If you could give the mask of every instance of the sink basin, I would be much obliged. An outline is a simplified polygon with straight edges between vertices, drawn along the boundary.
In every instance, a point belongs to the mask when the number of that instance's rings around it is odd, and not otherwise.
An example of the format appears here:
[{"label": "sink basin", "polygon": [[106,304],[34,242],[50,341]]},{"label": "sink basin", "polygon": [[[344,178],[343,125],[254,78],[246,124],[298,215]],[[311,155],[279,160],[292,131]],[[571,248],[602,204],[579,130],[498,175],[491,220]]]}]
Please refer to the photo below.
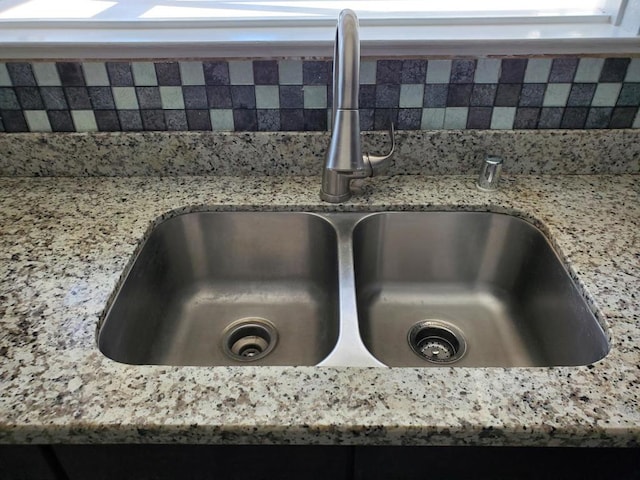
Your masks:
[{"label": "sink basin", "polygon": [[319,216],[305,213],[231,212],[196,212],[170,218],[154,228],[142,248],[106,314],[98,335],[99,348],[107,357],[129,364],[190,365],[210,366],[216,365],[312,365],[319,363],[333,348],[338,338],[338,285],[336,235],[331,223]]},{"label": "sink basin", "polygon": [[604,332],[544,235],[527,221],[503,214],[459,212],[309,213],[293,212],[201,212],[184,214],[162,221],[152,230],[107,309],[98,334],[98,346],[105,355],[122,363],[169,365],[286,365],[436,367],[440,366],[503,367],[588,365],[606,356],[609,344]]},{"label": "sink basin", "polygon": [[588,364],[602,359],[608,353],[608,342],[602,329],[543,234],[531,224],[512,216],[490,213],[450,212],[399,212],[374,214],[366,217],[356,226],[353,238],[355,280],[360,332],[365,346],[379,360],[389,366],[429,366],[448,365],[482,367],[567,366]]}]

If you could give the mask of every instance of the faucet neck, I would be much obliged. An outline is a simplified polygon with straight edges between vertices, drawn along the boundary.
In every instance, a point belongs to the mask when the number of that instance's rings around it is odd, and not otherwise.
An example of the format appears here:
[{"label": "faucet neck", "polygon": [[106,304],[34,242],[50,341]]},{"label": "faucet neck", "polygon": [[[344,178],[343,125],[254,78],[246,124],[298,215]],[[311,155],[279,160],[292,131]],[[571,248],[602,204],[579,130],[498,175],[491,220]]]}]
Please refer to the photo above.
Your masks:
[{"label": "faucet neck", "polygon": [[360,55],[359,24],[356,14],[352,10],[346,9],[341,12],[338,20],[334,50],[333,79],[333,111],[335,120],[335,112],[339,109],[358,110]]}]

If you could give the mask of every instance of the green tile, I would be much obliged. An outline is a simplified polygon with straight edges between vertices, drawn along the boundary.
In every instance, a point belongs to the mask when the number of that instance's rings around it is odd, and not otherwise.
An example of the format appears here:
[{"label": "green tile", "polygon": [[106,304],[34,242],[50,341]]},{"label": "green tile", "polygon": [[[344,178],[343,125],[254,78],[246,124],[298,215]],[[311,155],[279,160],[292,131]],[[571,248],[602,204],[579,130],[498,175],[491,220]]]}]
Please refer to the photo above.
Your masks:
[{"label": "green tile", "polygon": [[564,107],[566,106],[571,87],[571,84],[565,83],[549,83],[546,88],[545,95],[543,101],[543,107]]},{"label": "green tile", "polygon": [[516,113],[516,107],[494,107],[491,119],[490,129],[513,129],[514,122]]},{"label": "green tile", "polygon": [[61,84],[59,74],[57,69],[55,63],[51,62],[41,62],[32,64],[34,76],[35,76],[38,86],[60,86]]},{"label": "green tile", "polygon": [[450,80],[452,60],[429,60],[427,63],[427,68],[426,83],[431,84],[438,84],[449,83]]},{"label": "green tile", "polygon": [[92,110],[72,110],[71,114],[74,125],[77,132],[90,132],[98,130],[94,113]]},{"label": "green tile", "polygon": [[604,62],[604,58],[580,58],[574,79],[574,83],[598,83]]},{"label": "green tile", "polygon": [[254,85],[253,70],[253,62],[250,60],[240,60],[236,61],[228,61],[230,82],[231,85]]},{"label": "green tile", "polygon": [[465,129],[467,121],[468,113],[468,107],[449,107],[445,109],[445,115],[443,129]]},{"label": "green tile", "polygon": [[625,82],[640,82],[640,58],[633,58],[627,68],[627,73],[625,78]]},{"label": "green tile", "polygon": [[181,87],[173,86],[159,86],[162,106],[163,109],[172,110],[180,110],[185,108],[183,95]]},{"label": "green tile", "polygon": [[304,108],[311,109],[320,109],[327,108],[327,86],[307,86],[309,85],[303,87],[304,97]]},{"label": "green tile", "polygon": [[421,129],[442,129],[444,124],[445,110],[444,108],[424,108],[422,114]]},{"label": "green tile", "polygon": [[105,64],[104,62],[83,62],[82,66],[84,73],[86,84],[88,86],[110,86],[110,83]]},{"label": "green tile", "polygon": [[498,83],[500,73],[501,63],[501,59],[478,59],[475,72],[474,83],[491,84]]},{"label": "green tile", "polygon": [[230,109],[210,109],[210,115],[212,127],[213,131],[234,131],[234,126],[233,111]]},{"label": "green tile", "polygon": [[46,111],[36,110],[38,111],[30,111],[26,110],[28,111],[24,111],[24,115],[29,128],[29,132],[51,132],[52,130]]},{"label": "green tile", "polygon": [[423,105],[424,85],[420,84],[402,84],[400,90],[399,108],[421,108]]},{"label": "green tile", "polygon": [[139,109],[139,107],[134,87],[112,87],[112,90],[116,109],[121,110],[128,110]]},{"label": "green tile", "polygon": [[278,62],[279,74],[279,85],[302,85],[303,81],[303,75],[302,60],[281,60]]},{"label": "green tile", "polygon": [[12,83],[5,63],[0,63],[0,86],[12,86]]},{"label": "green tile", "polygon": [[183,85],[205,85],[203,66],[202,62],[196,61],[190,62],[179,62],[179,64],[182,82]]},{"label": "green tile", "polygon": [[622,87],[622,83],[601,83],[598,84],[591,103],[591,107],[611,107],[615,106]]},{"label": "green tile", "polygon": [[636,115],[632,128],[640,128],[640,109],[639,109]]},{"label": "green tile", "polygon": [[525,72],[524,83],[547,83],[551,69],[552,59],[529,59],[527,63],[527,67]]},{"label": "green tile", "polygon": [[155,67],[153,62],[133,62],[131,66],[134,80],[134,84],[137,86],[157,86],[158,84]]},{"label": "green tile", "polygon": [[367,85],[372,84],[376,84],[377,61],[373,60],[364,60],[361,62],[360,77],[360,84]]},{"label": "green tile", "polygon": [[262,85],[255,86],[256,108],[261,109],[277,109],[280,107],[279,98],[279,87],[270,85],[266,86]]}]

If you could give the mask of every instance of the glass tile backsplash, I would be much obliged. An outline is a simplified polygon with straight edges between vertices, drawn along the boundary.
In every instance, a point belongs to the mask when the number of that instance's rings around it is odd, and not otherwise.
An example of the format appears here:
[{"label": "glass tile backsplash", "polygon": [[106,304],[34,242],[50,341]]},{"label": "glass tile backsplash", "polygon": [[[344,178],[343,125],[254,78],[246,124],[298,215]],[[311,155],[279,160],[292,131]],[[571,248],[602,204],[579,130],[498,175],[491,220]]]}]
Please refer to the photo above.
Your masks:
[{"label": "glass tile backsplash", "polygon": [[[82,62],[0,62],[0,132],[174,131],[187,130],[245,131],[325,131],[330,121],[332,65],[330,60],[277,60]],[[451,59],[363,59],[360,74],[360,115],[362,130],[385,130],[392,120],[398,129],[583,129],[640,128],[640,58],[559,58]]]}]

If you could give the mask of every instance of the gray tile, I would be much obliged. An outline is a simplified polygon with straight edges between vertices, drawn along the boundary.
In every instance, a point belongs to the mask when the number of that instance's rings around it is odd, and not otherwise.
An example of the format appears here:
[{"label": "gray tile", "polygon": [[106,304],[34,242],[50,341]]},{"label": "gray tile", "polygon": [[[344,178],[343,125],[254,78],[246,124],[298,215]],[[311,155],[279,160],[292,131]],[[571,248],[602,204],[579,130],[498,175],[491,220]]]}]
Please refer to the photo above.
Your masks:
[{"label": "gray tile", "polygon": [[638,111],[638,107],[615,107],[613,110],[612,116],[610,121],[609,128],[630,128],[634,125],[634,120]]},{"label": "gray tile", "polygon": [[277,109],[280,107],[279,100],[279,87],[276,85],[255,85],[255,102],[256,108],[261,109]]},{"label": "gray tile", "polygon": [[303,109],[301,108],[299,109],[286,109],[280,110],[280,123],[282,131],[302,131],[304,124],[304,120]]},{"label": "gray tile", "polygon": [[470,102],[473,85],[471,84],[451,84],[448,89],[448,93],[446,107],[465,107],[469,106]]},{"label": "gray tile", "polygon": [[[326,109],[328,105],[327,104],[327,86],[317,86],[307,85],[303,87],[304,101],[304,109]],[[276,90],[275,98],[278,99],[278,95]]]},{"label": "gray tile", "polygon": [[538,120],[540,113],[541,108],[533,107],[519,107],[516,111],[513,128],[516,129],[533,129],[537,128]]},{"label": "gray tile", "polygon": [[[159,87],[149,86],[151,87],[136,87],[136,91],[139,105],[141,109],[162,109],[162,104]],[[164,124],[164,118],[163,121]]]},{"label": "gray tile", "polygon": [[615,106],[636,106],[640,105],[640,83],[624,83],[621,90],[617,101]]},{"label": "gray tile", "polygon": [[553,58],[549,79],[549,83],[569,83],[573,82],[578,65],[579,58]]},{"label": "gray tile", "polygon": [[402,67],[401,84],[424,84],[426,79],[426,68],[427,64],[426,60],[421,60],[418,59],[414,60],[402,60]]},{"label": "gray tile", "polygon": [[120,122],[116,110],[98,110],[94,112],[97,125],[99,131],[120,131]]},{"label": "gray tile", "polygon": [[122,131],[139,131],[143,130],[143,126],[141,116],[139,110],[118,110],[118,115]]},{"label": "gray tile", "polygon": [[443,129],[464,129],[466,128],[468,113],[468,107],[447,107],[445,110]]},{"label": "gray tile", "polygon": [[303,81],[302,66],[302,60],[278,60],[279,80],[279,85],[302,85]]},{"label": "gray tile", "polygon": [[376,85],[377,67],[377,60],[361,60],[360,79],[360,85]]},{"label": "gray tile", "polygon": [[501,67],[501,59],[478,59],[476,66],[474,79],[474,83],[479,84],[494,84],[498,83]]},{"label": "gray tile", "polygon": [[538,128],[543,129],[555,129],[560,127],[564,111],[564,108],[558,107],[543,107],[541,111],[538,124]]},{"label": "gray tile", "polygon": [[374,130],[375,109],[371,108],[362,109],[362,107],[359,111],[360,126],[362,131],[370,131]]},{"label": "gray tile", "polygon": [[397,129],[400,130],[416,130],[420,129],[422,116],[422,108],[402,108],[398,110]]},{"label": "gray tile", "polygon": [[234,131],[235,128],[234,123],[233,110],[229,109],[219,109],[215,110],[210,110],[210,118],[213,131]]},{"label": "gray tile", "polygon": [[278,85],[279,78],[278,63],[274,60],[253,60],[253,76],[256,85]]},{"label": "gray tile", "polygon": [[180,73],[180,67],[178,62],[156,62],[154,63],[158,85],[163,86],[178,86],[182,85],[182,81]]},{"label": "gray tile", "polygon": [[7,69],[6,64],[7,63],[1,62],[0,63],[0,87],[9,87],[13,86],[12,82]]},{"label": "gray tile", "polygon": [[328,85],[331,70],[329,62],[323,61],[317,61],[305,60],[302,65],[303,69],[303,85]]},{"label": "gray tile", "polygon": [[564,129],[583,129],[587,118],[588,110],[590,110],[586,107],[567,107],[564,112],[562,120],[560,127]]},{"label": "gray tile", "polygon": [[612,83],[622,82],[625,78],[627,72],[627,68],[630,62],[630,58],[607,58],[604,63],[599,80],[601,82],[614,82]]},{"label": "gray tile", "polygon": [[378,60],[376,72],[376,84],[379,85],[400,84],[402,76],[402,60]]},{"label": "gray tile", "polygon": [[22,110],[0,110],[0,117],[2,117],[3,125],[5,132],[12,133],[27,132],[29,131],[24,114]]},{"label": "gray tile", "polygon": [[183,86],[182,88],[185,108],[193,110],[204,109],[208,109],[209,107],[206,88],[205,86]]},{"label": "gray tile", "polygon": [[63,110],[59,111],[48,111],[47,114],[53,132],[74,132],[75,128],[70,112],[67,110]]},{"label": "gray tile", "polygon": [[591,106],[596,107],[611,107],[615,106],[622,88],[622,83],[599,83],[596,88],[592,101]]},{"label": "gray tile", "polygon": [[519,106],[528,107],[538,107],[542,106],[545,94],[547,84],[529,83],[525,83],[522,87],[520,94]]},{"label": "gray tile", "polygon": [[452,61],[450,82],[456,84],[469,84],[473,82],[475,72],[476,62],[475,60],[456,59]]},{"label": "gray tile", "polygon": [[[626,82],[640,82],[640,58],[632,58],[629,65],[628,64],[627,72],[626,76],[624,80]],[[0,81],[0,85],[2,84]]]},{"label": "gray tile", "polygon": [[389,130],[391,123],[398,125],[398,116],[399,110],[396,108],[377,108],[374,112],[374,130],[381,131],[385,131]]},{"label": "gray tile", "polygon": [[94,87],[87,87],[92,106],[94,110],[115,110],[115,104],[112,91],[110,87],[96,86]]},{"label": "gray tile", "polygon": [[115,104],[117,110],[135,110],[139,109],[138,100],[137,102],[136,92],[134,87],[112,87],[112,91]]},{"label": "gray tile", "polygon": [[569,96],[567,102],[567,106],[572,107],[587,107],[591,105],[591,102],[596,89],[596,83],[574,83],[571,88]]},{"label": "gray tile", "polygon": [[[376,98],[376,85],[361,85],[359,93],[359,104],[360,108],[375,108]],[[331,92],[328,92],[328,97]]]},{"label": "gray tile", "polygon": [[106,65],[107,72],[110,80],[110,85],[114,87],[125,87],[134,85],[130,62],[107,62]]},{"label": "gray tile", "polygon": [[[56,86],[50,86],[46,87],[41,87],[40,90],[41,96],[46,110],[61,110],[68,109],[69,107],[62,87]],[[82,87],[74,87],[77,88],[83,88],[86,95],[89,110],[91,107],[86,88]]]},{"label": "gray tile", "polygon": [[206,85],[229,85],[230,83],[228,62],[224,61],[212,61],[210,62],[203,62],[203,68],[205,81]]},{"label": "gray tile", "polygon": [[497,84],[491,84],[487,83],[485,84],[474,84],[471,96],[470,103],[471,106],[480,107],[489,107],[493,106],[497,90]]},{"label": "gray tile", "polygon": [[37,84],[35,77],[33,73],[31,64],[24,62],[9,62],[5,64],[13,86],[36,86]]},{"label": "gray tile", "polygon": [[20,110],[21,108],[17,97],[13,88],[7,87],[0,87],[0,110]]},{"label": "gray tile", "polygon": [[400,108],[419,108],[423,106],[424,88],[424,82],[419,84],[401,84],[399,103]]},{"label": "gray tile", "polygon": [[184,131],[188,130],[188,125],[185,110],[163,110],[165,119],[165,123],[167,130],[172,131]]},{"label": "gray tile", "polygon": [[235,131],[257,131],[258,128],[257,123],[257,117],[256,110],[252,109],[233,109],[234,127]]},{"label": "gray tile", "polygon": [[[231,90],[232,104],[234,109],[256,109],[256,104],[255,87],[251,85],[231,85]],[[236,129],[237,131],[237,124]]]},{"label": "gray tile", "polygon": [[167,129],[163,110],[159,109],[151,109],[149,110],[143,110],[139,113],[141,113],[142,124],[145,131],[164,131]]},{"label": "gray tile", "polygon": [[522,84],[516,84],[502,83],[497,86],[496,97],[494,103],[495,106],[504,107],[516,107],[519,102]]},{"label": "gray tile", "polygon": [[609,128],[609,124],[613,110],[613,107],[593,107],[589,109],[587,118],[585,124],[585,129],[604,129]]},{"label": "gray tile", "polygon": [[516,111],[516,107],[494,107],[491,119],[491,129],[513,129],[515,119]]},{"label": "gray tile", "polygon": [[203,63],[199,61],[179,61],[179,67],[182,85],[205,85],[205,79],[203,67]]},{"label": "gray tile", "polygon": [[[75,110],[88,110],[92,108],[92,104],[90,95],[87,87],[64,87],[64,92],[66,96],[66,103],[68,103],[68,108]],[[111,105],[106,108],[113,108],[113,106]],[[61,108],[51,108],[54,109],[62,109],[66,107]]]},{"label": "gray tile", "polygon": [[400,84],[394,85],[376,85],[376,108],[398,108],[399,104],[400,94]]},{"label": "gray tile", "polygon": [[421,129],[427,130],[434,129],[442,129],[444,124],[445,108],[424,108],[422,115]]},{"label": "gray tile", "polygon": [[207,96],[208,100],[208,107],[216,109],[228,109],[232,108],[231,89],[230,85],[212,85],[206,87]]},{"label": "gray tile", "polygon": [[452,60],[429,60],[427,64],[427,69],[426,84],[448,84],[451,76],[451,72]]},{"label": "gray tile", "polygon": [[571,87],[571,83],[558,83],[556,84],[548,84],[546,89],[545,96],[543,102],[543,107],[563,107],[566,105],[569,95]]},{"label": "gray tile", "polygon": [[110,86],[110,83],[106,68],[106,64],[103,62],[83,62],[82,64],[85,80],[87,86]]},{"label": "gray tile", "polygon": [[210,110],[191,110],[187,109],[186,111],[187,119],[187,123],[190,131],[208,131],[212,130],[210,114]]},{"label": "gray tile", "polygon": [[467,128],[472,129],[489,129],[491,125],[492,107],[470,107],[468,116],[467,121]]},{"label": "gray tile", "polygon": [[539,59],[528,59],[524,82],[527,83],[547,83],[549,78],[551,68],[552,60],[547,58]]},{"label": "gray tile", "polygon": [[280,130],[280,114],[279,110],[262,110],[257,110],[258,131],[276,132]]},{"label": "gray tile", "polygon": [[522,59],[519,58],[515,59],[503,59],[502,62],[501,72],[500,76],[499,83],[523,83],[527,66],[527,59]]},{"label": "gray tile", "polygon": [[228,62],[229,68],[230,85],[254,85],[253,61],[249,60],[233,60]]},{"label": "gray tile", "polygon": [[[169,86],[160,86],[159,88],[162,106],[163,109],[168,110],[179,110],[185,108],[184,99],[181,87]],[[170,119],[172,125],[177,125],[182,120],[176,116],[171,116],[169,119],[165,114],[165,118],[168,127]],[[186,123],[186,116],[185,121]]]},{"label": "gray tile", "polygon": [[604,58],[580,58],[574,81],[577,83],[598,83],[604,62]]},{"label": "gray tile", "polygon": [[[280,87],[280,109],[302,109],[304,106],[303,91],[303,87],[300,85],[285,85]],[[281,123],[283,119],[281,115]],[[287,119],[287,124],[289,121]]]},{"label": "gray tile", "polygon": [[448,91],[449,84],[428,84],[425,86],[424,101],[423,106],[429,108],[441,108],[446,107],[447,103]]},{"label": "gray tile", "polygon": [[41,97],[39,88],[35,87],[28,87],[15,87],[15,92],[19,102],[21,106],[24,110],[44,110],[44,105],[43,101]]},{"label": "gray tile", "polygon": [[304,109],[303,114],[303,125],[304,131],[327,131],[327,113],[326,109]]}]

